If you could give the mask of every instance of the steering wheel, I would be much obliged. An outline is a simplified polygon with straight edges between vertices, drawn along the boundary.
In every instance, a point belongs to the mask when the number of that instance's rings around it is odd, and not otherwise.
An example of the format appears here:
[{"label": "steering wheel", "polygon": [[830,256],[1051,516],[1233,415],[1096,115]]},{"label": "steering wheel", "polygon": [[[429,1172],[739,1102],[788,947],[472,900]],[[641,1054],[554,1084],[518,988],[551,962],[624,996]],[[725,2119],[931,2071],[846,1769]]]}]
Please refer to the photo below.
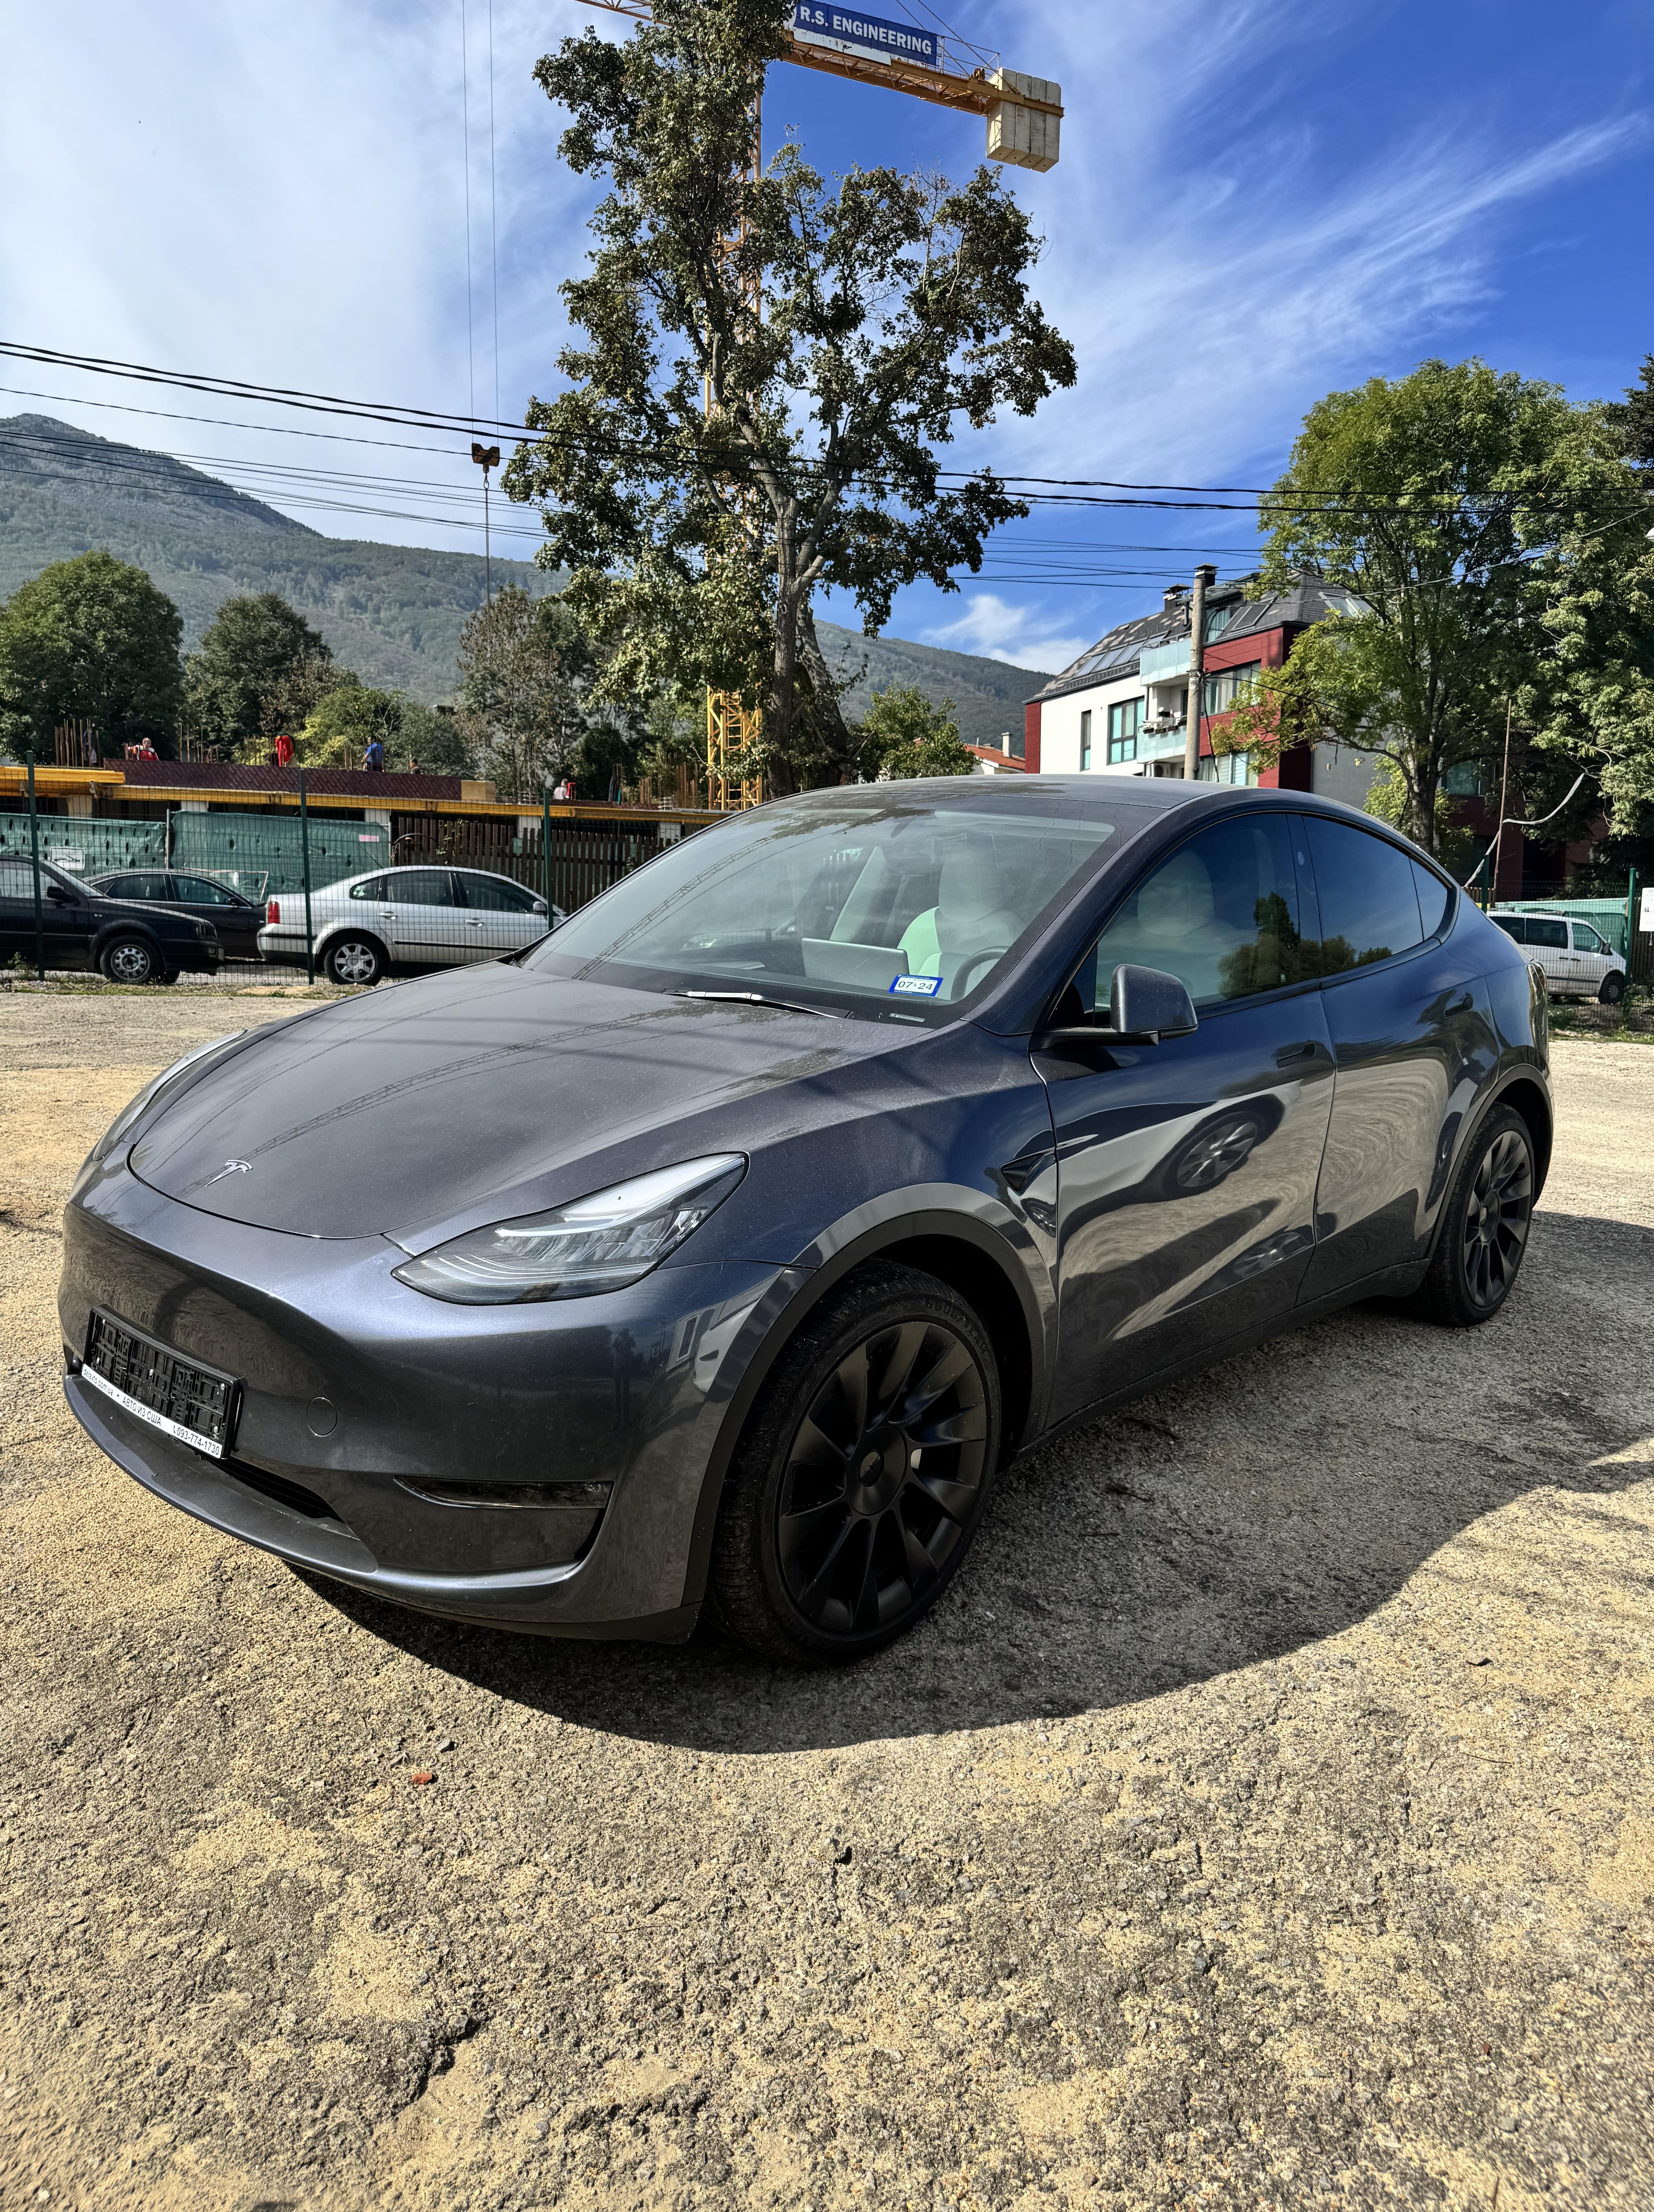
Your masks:
[{"label": "steering wheel", "polygon": [[985,973],[1009,950],[1005,945],[981,951],[969,957],[957,972],[953,996],[961,998],[968,994],[981,972]]}]

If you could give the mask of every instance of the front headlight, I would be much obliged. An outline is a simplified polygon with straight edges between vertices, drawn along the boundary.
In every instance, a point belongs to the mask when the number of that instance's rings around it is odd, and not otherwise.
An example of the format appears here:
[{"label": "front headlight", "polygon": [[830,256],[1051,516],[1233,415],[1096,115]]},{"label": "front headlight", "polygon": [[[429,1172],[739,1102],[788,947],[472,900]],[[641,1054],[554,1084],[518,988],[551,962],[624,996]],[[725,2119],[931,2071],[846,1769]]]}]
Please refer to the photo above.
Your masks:
[{"label": "front headlight", "polygon": [[393,1270],[397,1279],[427,1295],[450,1302],[475,1304],[538,1302],[597,1294],[633,1284],[681,1244],[737,1186],[747,1164],[742,1154],[705,1158],[641,1176],[550,1211],[475,1230]]},{"label": "front headlight", "polygon": [[129,1103],[94,1146],[85,1164],[90,1166],[105,1159],[147,1109],[180,1074],[207,1057],[225,1049],[247,1034],[245,1028],[201,1045],[166,1068]]}]

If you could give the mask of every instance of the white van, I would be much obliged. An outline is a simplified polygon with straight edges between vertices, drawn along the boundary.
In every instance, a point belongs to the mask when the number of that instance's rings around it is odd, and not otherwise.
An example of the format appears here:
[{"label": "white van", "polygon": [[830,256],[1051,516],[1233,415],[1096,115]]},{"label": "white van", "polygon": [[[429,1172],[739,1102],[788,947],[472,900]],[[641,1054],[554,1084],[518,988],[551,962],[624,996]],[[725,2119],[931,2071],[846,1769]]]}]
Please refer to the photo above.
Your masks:
[{"label": "white van", "polygon": [[1513,913],[1494,908],[1487,917],[1527,950],[1530,961],[1542,970],[1552,996],[1596,997],[1609,1005],[1619,1003],[1624,993],[1627,964],[1590,922],[1556,915]]}]

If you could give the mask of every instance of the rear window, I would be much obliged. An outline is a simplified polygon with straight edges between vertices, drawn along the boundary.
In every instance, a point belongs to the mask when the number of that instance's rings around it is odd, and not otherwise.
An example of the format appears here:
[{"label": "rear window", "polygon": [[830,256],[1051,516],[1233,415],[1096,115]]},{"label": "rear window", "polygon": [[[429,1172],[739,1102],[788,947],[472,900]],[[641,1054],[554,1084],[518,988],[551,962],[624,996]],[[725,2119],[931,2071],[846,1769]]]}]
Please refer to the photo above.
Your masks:
[{"label": "rear window", "polygon": [[1422,942],[1425,935],[1412,861],[1400,848],[1366,831],[1312,816],[1306,819],[1319,902],[1324,972],[1329,975],[1399,955]]},{"label": "rear window", "polygon": [[385,878],[368,878],[351,887],[349,896],[354,899],[382,900],[387,896]]},{"label": "rear window", "polygon": [[1493,914],[1489,918],[1517,943],[1525,945],[1528,941],[1526,917]]}]

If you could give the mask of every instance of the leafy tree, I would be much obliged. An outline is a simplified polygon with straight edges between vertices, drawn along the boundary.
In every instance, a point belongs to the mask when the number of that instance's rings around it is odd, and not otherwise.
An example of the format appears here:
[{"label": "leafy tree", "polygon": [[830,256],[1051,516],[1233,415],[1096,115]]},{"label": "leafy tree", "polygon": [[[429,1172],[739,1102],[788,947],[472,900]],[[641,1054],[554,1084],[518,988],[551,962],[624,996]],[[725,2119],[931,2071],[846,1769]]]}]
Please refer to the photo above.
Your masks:
[{"label": "leafy tree", "polygon": [[99,550],[45,568],[0,607],[0,739],[21,752],[32,744],[38,756],[51,757],[53,730],[66,717],[82,717],[94,723],[106,756],[147,738],[162,755],[173,754],[183,687],[180,617],[173,603],[155,587],[144,570]]},{"label": "leafy tree", "polygon": [[1020,206],[985,168],[962,187],[885,167],[852,171],[832,191],[791,143],[754,177],[752,108],[767,64],[785,51],[785,0],[657,0],[651,19],[617,45],[588,31],[538,64],[537,81],[573,118],[560,149],[573,170],[606,173],[612,189],[595,213],[590,273],[562,288],[580,339],[558,358],[571,390],[528,410],[531,431],[506,472],[512,495],[542,502],[548,539],[537,558],[573,572],[565,596],[603,645],[596,692],[614,700],[710,685],[737,691],[764,709],[760,757],[736,765],[782,789],[851,774],[856,752],[814,624],[813,596],[824,586],[851,594],[870,635],[888,619],[894,591],[921,576],[949,591],[955,567],[978,568],[986,532],[1027,510],[989,471],[944,489],[939,453],[961,421],[982,428],[1006,405],[1023,414],[1075,376],[1074,354],[1027,293],[1039,244]]},{"label": "leafy tree", "polygon": [[469,619],[463,632],[458,658],[460,702],[475,736],[483,769],[506,798],[538,800],[544,786],[567,773],[585,733],[576,681],[590,665],[591,653],[573,610],[555,598],[535,599],[516,586],[506,586]]},{"label": "leafy tree", "polygon": [[277,728],[297,729],[343,672],[334,667],[331,650],[323,637],[277,592],[231,598],[221,606],[204,632],[200,650],[185,660],[186,714],[197,733],[241,754],[265,751]]},{"label": "leafy tree", "polygon": [[1627,456],[1640,470],[1654,470],[1654,353],[1645,358],[1637,384],[1626,389],[1624,400],[1609,404],[1604,410],[1607,418],[1621,434]]},{"label": "leafy tree", "polygon": [[358,768],[368,744],[376,736],[388,752],[403,724],[403,703],[397,695],[367,686],[355,678],[324,696],[306,722],[297,742],[299,758],[306,767]]},{"label": "leafy tree", "polygon": [[875,693],[869,708],[859,727],[857,766],[863,781],[878,781],[924,776],[970,775],[977,769],[976,758],[960,741],[950,698],[936,706],[916,687],[906,685]]},{"label": "leafy tree", "polygon": [[416,764],[421,774],[470,779],[478,774],[473,738],[464,720],[451,709],[438,709],[406,698],[402,703],[402,722],[393,738],[386,741],[387,764],[399,770],[409,770]]},{"label": "leafy tree", "polygon": [[[1561,643],[1560,602],[1576,588],[1596,533],[1614,532],[1625,514],[1629,474],[1601,407],[1572,407],[1557,388],[1470,362],[1426,362],[1409,377],[1330,394],[1309,411],[1285,473],[1259,507],[1268,543],[1257,589],[1281,589],[1307,571],[1359,600],[1355,611],[1331,616],[1300,636],[1281,678],[1261,684],[1248,708],[1267,712],[1269,693],[1307,726],[1386,763],[1397,819],[1428,851],[1441,849],[1443,777],[1456,763],[1498,760],[1507,702],[1517,700],[1536,723],[1555,689]],[[1600,681],[1600,656],[1587,641],[1576,656],[1584,682]]]}]

